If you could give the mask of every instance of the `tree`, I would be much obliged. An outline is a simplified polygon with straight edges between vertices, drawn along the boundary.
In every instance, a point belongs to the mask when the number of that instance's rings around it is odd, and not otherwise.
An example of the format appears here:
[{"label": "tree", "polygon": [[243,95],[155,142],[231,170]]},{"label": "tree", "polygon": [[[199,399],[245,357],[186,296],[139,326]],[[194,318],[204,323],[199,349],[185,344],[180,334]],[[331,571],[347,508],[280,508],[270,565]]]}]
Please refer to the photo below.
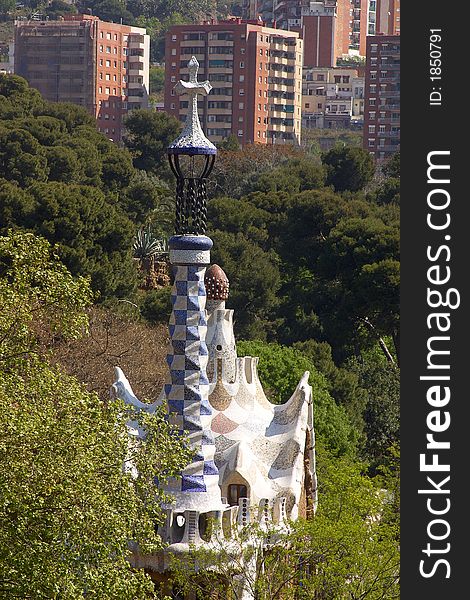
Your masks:
[{"label": "tree", "polygon": [[28,132],[21,129],[13,130],[5,128],[0,128],[0,177],[16,182],[22,186],[26,186],[35,181],[45,181],[47,178],[47,161],[40,145],[34,137]]},{"label": "tree", "polygon": [[168,184],[152,174],[148,174],[144,171],[135,171],[125,191],[119,195],[119,204],[122,206],[126,213],[136,225],[142,225],[148,222],[152,223],[156,232],[167,237],[171,236],[174,228],[174,216],[175,212],[174,201],[174,196],[171,192]]},{"label": "tree", "polygon": [[40,110],[44,103],[40,94],[37,90],[29,87],[27,82],[24,78],[13,75],[5,75],[0,78],[0,119],[7,120],[28,115],[34,110]]},{"label": "tree", "polygon": [[63,146],[54,146],[45,148],[45,154],[47,161],[49,171],[48,176],[49,181],[60,181],[74,183],[79,179],[79,165],[76,153],[70,148]]},{"label": "tree", "polygon": [[385,335],[391,335],[398,349],[399,331],[399,238],[398,224],[387,224],[382,220],[374,217],[362,218],[341,219],[330,232],[329,236],[323,245],[318,261],[318,271],[327,283],[323,287],[323,301],[328,308],[328,314],[322,311],[323,321],[328,324],[333,340],[346,340],[345,332],[336,327],[340,322],[342,328],[346,323],[350,332],[361,330],[364,340],[376,341]]},{"label": "tree", "polygon": [[0,15],[6,15],[6,14],[14,9],[16,5],[16,1],[14,0],[0,0]]},{"label": "tree", "polygon": [[385,489],[381,487],[383,480],[375,480],[363,475],[363,466],[348,458],[334,459],[319,447],[317,466],[320,487],[319,507],[316,515],[311,521],[299,521],[293,533],[293,550],[299,556],[303,597],[327,599],[332,598],[380,600],[391,600],[399,597],[399,530],[397,522],[388,518],[388,505],[391,501],[390,492],[397,489],[390,477],[387,483],[394,488]]},{"label": "tree", "polygon": [[[189,459],[189,453],[167,425],[162,415],[150,419],[131,412],[117,401],[102,402],[96,395],[86,392],[81,384],[48,363],[41,345],[53,336],[79,336],[87,325],[83,310],[90,301],[91,293],[85,280],[72,278],[45,241],[30,234],[18,233],[0,238],[0,425],[0,594],[7,598],[95,598],[99,600],[122,598],[148,599],[153,597],[153,584],[143,571],[132,569],[128,561],[130,540],[140,545],[143,551],[159,549],[162,541],[155,534],[155,524],[163,518],[159,506],[163,498],[153,479],[176,475]],[[141,444],[129,445],[126,420],[137,418],[148,434]],[[138,473],[122,468],[132,463]]]},{"label": "tree", "polygon": [[366,405],[368,397],[366,389],[364,389],[364,383],[355,371],[344,367],[338,367],[333,360],[331,346],[325,342],[318,342],[315,340],[311,339],[303,342],[296,342],[293,347],[311,360],[317,370],[324,375],[328,391],[338,405],[343,405],[352,423],[361,437],[362,443],[362,435],[364,428],[364,419],[363,415]]},{"label": "tree", "polygon": [[88,275],[91,279],[92,288],[103,299],[113,296],[124,297],[134,290],[137,282],[137,275],[132,259],[131,245],[134,232],[134,226],[127,217],[110,203],[99,189],[60,182],[34,184],[24,193],[16,192],[13,198],[19,209],[14,215],[10,207],[8,214],[11,221],[4,224],[31,230],[58,245],[58,250],[62,259],[74,275]]},{"label": "tree", "polygon": [[51,103],[43,101],[24,79],[14,76],[3,76],[0,80],[0,120],[0,195],[4,200],[0,212],[1,216],[0,233],[5,233],[8,227],[28,229],[60,245],[61,256],[73,274],[90,274],[93,289],[100,293],[101,301],[112,296],[124,297],[132,293],[137,284],[137,274],[132,259],[131,248],[135,227],[130,220],[135,218],[142,223],[154,217],[165,187],[162,183],[153,190],[154,180],[137,185],[138,172],[134,169],[129,151],[116,146],[97,131],[93,117],[82,107],[71,104]]},{"label": "tree", "polygon": [[131,12],[127,11],[125,0],[100,0],[94,4],[93,13],[94,14],[104,21],[119,22],[130,25],[134,24],[134,18]]},{"label": "tree", "polygon": [[382,182],[379,186],[376,192],[375,197],[376,202],[380,204],[399,204],[400,200],[400,182],[399,178],[389,177]]},{"label": "tree", "polygon": [[322,161],[327,170],[327,174],[326,185],[332,185],[336,191],[357,191],[363,189],[372,178],[375,170],[374,161],[369,152],[361,148],[344,147],[334,147],[322,156]]},{"label": "tree", "polygon": [[240,145],[237,136],[231,133],[225,138],[220,142],[218,144],[218,148],[225,151],[240,151]]},{"label": "tree", "polygon": [[254,190],[253,184],[261,174],[268,173],[284,164],[299,153],[291,146],[278,146],[253,144],[236,151],[232,150],[220,151],[215,164],[210,183],[212,196],[225,196],[237,198]]},{"label": "tree", "polygon": [[400,177],[400,151],[396,151],[383,166],[383,172],[386,177],[394,178],[399,179]]},{"label": "tree", "polygon": [[166,152],[169,145],[178,135],[181,129],[181,124],[176,118],[163,112],[142,109],[131,112],[125,119],[126,134],[123,141],[132,154],[134,166],[139,169],[151,172],[161,177],[168,174],[169,170],[167,163]]},{"label": "tree", "polygon": [[280,278],[276,255],[272,252],[268,253],[249,240],[241,233],[233,234],[216,230],[208,233],[214,242],[212,259],[215,263],[223,265],[229,275],[230,283],[230,306],[234,308],[237,314],[236,331],[238,336],[253,339],[263,339],[272,334],[275,329],[273,314],[278,303],[277,292],[279,288]]},{"label": "tree", "polygon": [[53,0],[46,9],[46,13],[48,17],[57,18],[58,16],[62,16],[68,13],[77,13],[77,8],[72,4],[67,3],[65,0]]},{"label": "tree", "polygon": [[387,461],[387,456],[391,447],[399,442],[400,414],[400,376],[399,369],[395,366],[390,364],[378,350],[371,350],[362,353],[360,357],[352,357],[346,363],[347,369],[357,374],[362,388],[366,390],[367,398],[364,414],[366,440],[365,451],[367,458],[371,461],[374,468]]}]

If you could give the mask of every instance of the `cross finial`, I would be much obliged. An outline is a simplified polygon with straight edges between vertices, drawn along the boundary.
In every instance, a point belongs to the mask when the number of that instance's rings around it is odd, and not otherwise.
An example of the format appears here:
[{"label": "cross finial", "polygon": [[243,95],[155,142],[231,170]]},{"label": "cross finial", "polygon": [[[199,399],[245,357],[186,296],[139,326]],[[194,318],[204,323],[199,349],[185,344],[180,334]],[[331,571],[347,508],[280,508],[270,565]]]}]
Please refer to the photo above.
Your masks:
[{"label": "cross finial", "polygon": [[189,81],[180,80],[174,87],[174,91],[179,95],[185,94],[189,95],[189,108],[184,128],[179,137],[169,146],[168,150],[170,154],[216,154],[216,147],[205,137],[200,124],[197,107],[197,98],[199,94],[203,96],[208,95],[212,88],[208,80],[200,83],[197,79],[197,75],[199,64],[196,58],[192,56],[188,64],[189,76]]},{"label": "cross finial", "polygon": [[196,94],[207,95],[211,91],[212,87],[208,81],[200,82],[197,79],[197,73],[199,68],[199,64],[196,58],[193,56],[188,64],[189,76],[189,81],[180,80],[174,87],[175,92],[179,95],[183,94],[198,95]]}]

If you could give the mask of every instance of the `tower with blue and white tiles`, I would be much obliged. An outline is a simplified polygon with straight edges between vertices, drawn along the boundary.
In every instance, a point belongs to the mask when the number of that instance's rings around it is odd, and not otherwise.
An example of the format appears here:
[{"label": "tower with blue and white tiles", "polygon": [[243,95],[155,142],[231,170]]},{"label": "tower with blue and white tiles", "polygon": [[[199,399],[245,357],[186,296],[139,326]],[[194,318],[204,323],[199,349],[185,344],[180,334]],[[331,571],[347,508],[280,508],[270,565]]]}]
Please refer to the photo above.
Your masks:
[{"label": "tower with blue and white tiles", "polygon": [[[178,478],[171,479],[165,487],[175,502],[165,507],[166,519],[157,529],[167,547],[162,551],[147,556],[134,549],[132,566],[145,569],[160,582],[172,571],[175,557],[183,557],[197,547],[224,551],[224,564],[232,567],[236,596],[242,600],[254,600],[255,566],[259,553],[275,544],[283,544],[288,527],[287,519],[296,520],[301,509],[313,513],[317,503],[312,393],[306,372],[290,398],[284,405],[272,405],[266,397],[257,374],[257,357],[237,357],[233,325],[233,311],[225,308],[229,286],[227,276],[217,264],[208,269],[212,241],[205,234],[206,208],[206,181],[214,164],[216,148],[204,135],[197,115],[197,94],[209,94],[211,85],[197,81],[197,60],[193,57],[189,63],[190,77],[188,82],[180,81],[175,87],[175,92],[188,94],[190,109],[182,133],[168,148],[169,161],[176,178],[176,234],[169,240],[170,260],[173,267],[172,311],[169,324],[170,348],[167,356],[168,372],[163,394],[151,405],[139,401],[121,369],[117,368],[113,394],[142,411],[154,414],[160,401],[166,401],[168,418],[181,434],[188,437],[194,456]],[[243,543],[250,551],[244,554],[235,538],[238,532],[256,522],[260,525],[257,535],[249,535]],[[145,436],[130,423],[131,436]],[[210,570],[218,574],[217,560]]]},{"label": "tower with blue and white tiles", "polygon": [[193,511],[205,512],[220,510],[222,506],[219,482],[219,473],[214,461],[215,445],[211,429],[212,411],[208,400],[209,386],[207,375],[208,350],[205,339],[207,328],[205,305],[206,297],[204,278],[206,268],[210,261],[211,239],[205,236],[206,206],[205,181],[211,170],[215,159],[216,148],[205,136],[200,125],[197,109],[197,94],[207,95],[211,88],[209,82],[197,82],[198,61],[193,57],[189,64],[190,75],[189,82],[180,81],[174,89],[178,92],[190,95],[188,116],[182,133],[168,148],[169,161],[177,181],[176,214],[176,234],[169,240],[170,260],[174,270],[174,283],[172,291],[172,311],[169,324],[171,347],[167,360],[169,370],[165,390],[170,422],[176,426],[182,434],[186,432],[191,446],[195,453],[191,463],[182,471],[181,478],[171,481],[168,490],[175,497],[176,503],[174,510],[178,512]]}]

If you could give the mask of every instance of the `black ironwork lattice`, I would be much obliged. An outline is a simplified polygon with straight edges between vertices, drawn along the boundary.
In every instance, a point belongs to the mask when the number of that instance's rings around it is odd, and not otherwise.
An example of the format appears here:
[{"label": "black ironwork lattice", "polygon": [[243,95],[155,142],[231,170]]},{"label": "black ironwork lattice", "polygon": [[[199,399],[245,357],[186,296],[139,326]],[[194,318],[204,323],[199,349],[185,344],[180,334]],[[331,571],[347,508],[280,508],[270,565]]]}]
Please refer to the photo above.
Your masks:
[{"label": "black ironwork lattice", "polygon": [[[193,161],[189,170],[189,177],[184,173],[180,161],[180,156],[177,154],[170,154],[169,159],[170,165],[176,178],[176,202],[175,231],[176,235],[183,235],[187,234],[200,235],[204,234],[206,229],[207,215],[207,196],[206,181],[213,168],[215,160],[215,155],[203,155],[204,161],[202,169],[196,175]],[[191,157],[192,162],[195,157]]]}]

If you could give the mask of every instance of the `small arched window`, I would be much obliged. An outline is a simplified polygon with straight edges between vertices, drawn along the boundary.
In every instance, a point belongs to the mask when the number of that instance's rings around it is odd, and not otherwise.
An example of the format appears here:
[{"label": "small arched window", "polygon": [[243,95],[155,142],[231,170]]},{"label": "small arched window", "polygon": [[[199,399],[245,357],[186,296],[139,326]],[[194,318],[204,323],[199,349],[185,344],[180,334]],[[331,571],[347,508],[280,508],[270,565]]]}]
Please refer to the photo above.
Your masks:
[{"label": "small arched window", "polygon": [[248,493],[247,486],[242,484],[230,484],[228,487],[228,502],[230,506],[238,506],[240,498],[248,498]]}]

